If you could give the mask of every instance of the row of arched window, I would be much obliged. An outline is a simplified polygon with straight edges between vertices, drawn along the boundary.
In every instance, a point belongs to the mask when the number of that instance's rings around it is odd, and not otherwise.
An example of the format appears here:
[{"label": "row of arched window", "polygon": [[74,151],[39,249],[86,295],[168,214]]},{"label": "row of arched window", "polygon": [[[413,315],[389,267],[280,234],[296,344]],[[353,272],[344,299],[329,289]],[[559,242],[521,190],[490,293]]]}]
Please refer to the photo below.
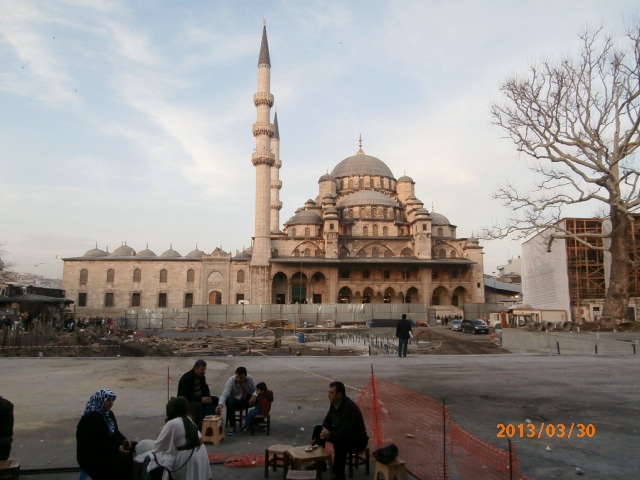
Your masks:
[{"label": "row of arched window", "polygon": [[[142,273],[141,269],[137,268],[133,270],[132,279],[132,283],[140,283],[142,280]],[[88,281],[89,274],[88,269],[81,269],[80,273],[79,283],[84,286]],[[159,283],[168,283],[168,269],[161,269],[158,275]],[[106,271],[106,283],[115,283],[115,269],[111,268]],[[188,269],[186,273],[186,279],[187,283],[193,283],[195,280],[195,269]]]}]

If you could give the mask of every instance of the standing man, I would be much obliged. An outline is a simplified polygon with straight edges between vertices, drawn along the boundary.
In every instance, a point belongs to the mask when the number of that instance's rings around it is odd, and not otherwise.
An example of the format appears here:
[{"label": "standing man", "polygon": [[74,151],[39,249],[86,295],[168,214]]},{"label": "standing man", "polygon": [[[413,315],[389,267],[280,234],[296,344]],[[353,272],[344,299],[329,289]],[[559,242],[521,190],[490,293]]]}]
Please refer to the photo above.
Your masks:
[{"label": "standing man", "polygon": [[210,390],[205,377],[206,363],[203,359],[198,359],[191,370],[182,376],[179,382],[177,396],[184,396],[189,400],[191,413],[194,421],[200,430],[202,424],[202,419],[207,415],[212,415],[214,411],[214,407],[218,401],[217,397],[211,397]]},{"label": "standing man", "polygon": [[10,455],[12,445],[12,441],[14,421],[14,417],[13,413],[14,407],[10,401],[0,396],[0,460],[7,460]]},{"label": "standing man", "polygon": [[247,374],[246,368],[241,366],[236,369],[235,375],[230,377],[227,381],[220,396],[216,410],[219,415],[225,405],[227,408],[226,420],[229,425],[229,429],[227,430],[227,434],[231,435],[235,434],[235,414],[236,410],[249,408],[249,403],[256,391],[256,385],[253,377]]},{"label": "standing man", "polygon": [[408,342],[409,338],[413,336],[412,333],[412,325],[411,321],[407,319],[407,315],[402,313],[402,318],[398,321],[396,329],[396,336],[399,340],[398,351],[398,357],[406,357],[407,352],[408,348]]},{"label": "standing man", "polygon": [[334,456],[332,471],[334,480],[345,480],[345,470],[347,454],[351,452],[360,452],[366,448],[368,443],[368,437],[362,415],[358,406],[346,395],[345,386],[342,382],[334,381],[329,384],[328,397],[330,401],[329,411],[325,417],[322,424],[315,427],[312,436],[312,442],[323,446],[327,440],[333,444]]}]

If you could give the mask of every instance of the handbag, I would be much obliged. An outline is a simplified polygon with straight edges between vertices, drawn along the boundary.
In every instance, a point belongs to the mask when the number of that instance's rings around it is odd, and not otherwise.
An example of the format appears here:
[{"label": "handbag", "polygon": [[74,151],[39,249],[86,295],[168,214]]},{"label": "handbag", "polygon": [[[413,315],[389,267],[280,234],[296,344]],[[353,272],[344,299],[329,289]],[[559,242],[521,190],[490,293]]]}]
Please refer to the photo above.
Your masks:
[{"label": "handbag", "polygon": [[374,458],[379,462],[387,465],[394,461],[398,455],[398,447],[394,444],[390,444],[380,448],[374,451],[373,454]]}]

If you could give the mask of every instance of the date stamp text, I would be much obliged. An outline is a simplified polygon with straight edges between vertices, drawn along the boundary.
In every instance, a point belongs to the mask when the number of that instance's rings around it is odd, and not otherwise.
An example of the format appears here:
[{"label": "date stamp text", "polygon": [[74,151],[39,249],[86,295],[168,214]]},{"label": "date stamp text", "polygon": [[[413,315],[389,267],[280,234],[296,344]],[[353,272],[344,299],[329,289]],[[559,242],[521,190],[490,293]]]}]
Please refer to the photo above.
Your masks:
[{"label": "date stamp text", "polygon": [[497,438],[554,438],[592,438],[597,434],[597,429],[594,424],[570,423],[543,423],[497,424]]}]

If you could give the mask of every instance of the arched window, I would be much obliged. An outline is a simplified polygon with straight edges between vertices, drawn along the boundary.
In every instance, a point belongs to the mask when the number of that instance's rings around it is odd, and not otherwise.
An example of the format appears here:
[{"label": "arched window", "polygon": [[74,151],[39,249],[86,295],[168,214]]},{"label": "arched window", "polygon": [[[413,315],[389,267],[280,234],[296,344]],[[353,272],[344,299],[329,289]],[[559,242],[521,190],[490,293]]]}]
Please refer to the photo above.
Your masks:
[{"label": "arched window", "polygon": [[384,226],[383,229],[383,236],[388,236],[388,227]]},{"label": "arched window", "polygon": [[304,251],[304,256],[307,257],[311,256],[311,253],[309,248],[306,248]]},{"label": "arched window", "polygon": [[376,247],[375,246],[372,250],[372,257],[379,257],[379,249]]},{"label": "arched window", "polygon": [[359,180],[359,185],[360,189],[363,189],[364,187],[364,180],[365,179],[361,178]]},{"label": "arched window", "polygon": [[437,230],[437,234],[440,238],[441,237],[444,235],[444,231],[442,227],[438,227]]},{"label": "arched window", "polygon": [[141,282],[141,271],[139,268],[135,268],[133,272],[133,282],[137,283]]},{"label": "arched window", "polygon": [[115,274],[115,270],[113,269],[108,269],[106,279],[107,283],[112,283],[114,282]]},{"label": "arched window", "polygon": [[368,228],[369,227],[365,226],[363,228],[363,236],[368,236]]},{"label": "arched window", "polygon": [[237,283],[244,283],[245,281],[245,274],[244,270],[239,270],[237,273]]},{"label": "arched window", "polygon": [[162,269],[160,272],[160,276],[159,279],[160,283],[167,283],[168,273],[166,269]]},{"label": "arched window", "polygon": [[305,227],[305,237],[309,237],[310,235],[310,229],[309,227]]},{"label": "arched window", "polygon": [[187,272],[187,283],[193,283],[195,279],[195,273],[194,269],[189,269]]},{"label": "arched window", "polygon": [[378,236],[378,226],[379,225],[375,224],[373,226],[373,234],[374,236]]},{"label": "arched window", "polygon": [[88,270],[86,269],[82,269],[80,272],[80,276],[79,281],[81,285],[85,285],[87,283],[88,279]]}]

